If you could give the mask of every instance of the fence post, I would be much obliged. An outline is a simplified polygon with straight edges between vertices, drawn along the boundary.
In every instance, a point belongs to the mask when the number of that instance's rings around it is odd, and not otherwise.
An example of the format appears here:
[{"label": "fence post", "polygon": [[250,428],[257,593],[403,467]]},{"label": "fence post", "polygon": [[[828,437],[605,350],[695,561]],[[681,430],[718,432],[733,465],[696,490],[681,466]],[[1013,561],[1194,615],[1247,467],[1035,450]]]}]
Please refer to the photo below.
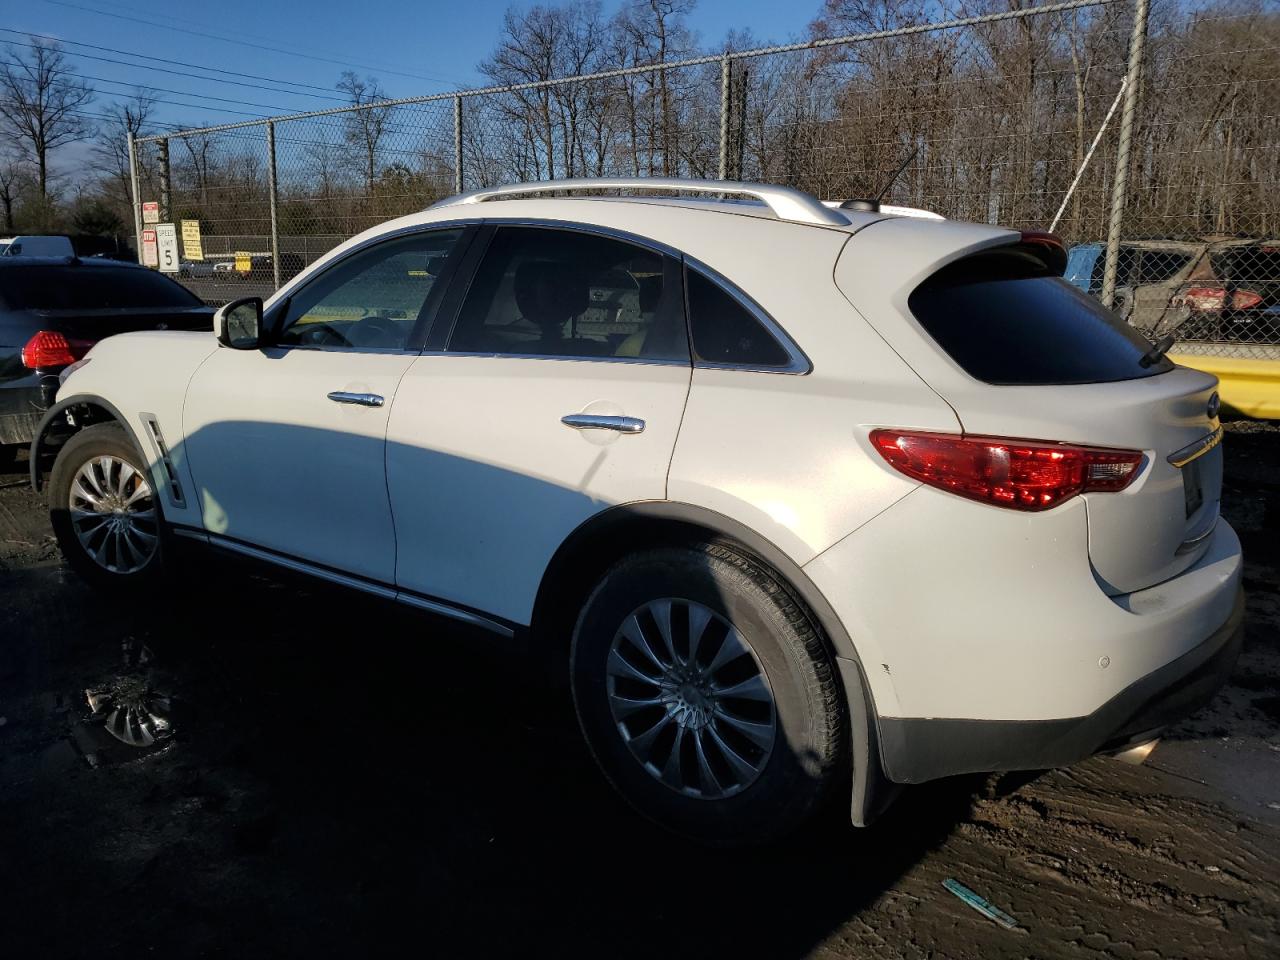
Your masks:
[{"label": "fence post", "polygon": [[131,201],[135,231],[135,252],[139,263],[142,263],[142,248],[141,235],[142,231],[141,212],[141,201],[139,195],[137,153],[137,147],[134,134],[129,131],[127,140],[130,171]]},{"label": "fence post", "polygon": [[159,213],[161,222],[170,222],[171,172],[169,154],[169,142],[167,137],[158,141],[158,156],[160,167],[160,196],[159,203],[160,209]]},{"label": "fence post", "polygon": [[1133,126],[1141,80],[1142,61],[1149,9],[1149,0],[1135,0],[1135,16],[1129,51],[1129,58],[1117,152],[1116,167],[1107,237],[1101,302],[1110,309],[1114,299],[1120,240],[1122,231]]},{"label": "fence post", "polygon": [[277,171],[275,136],[275,126],[273,121],[266,121],[266,133],[268,157],[268,176],[270,219],[270,235],[273,281],[275,289],[279,290],[281,283],[277,208],[278,206]]},{"label": "fence post", "polygon": [[462,132],[463,117],[461,96],[454,96],[454,157],[455,163],[454,186],[455,194],[461,194],[463,190],[463,161]]},{"label": "fence post", "polygon": [[728,176],[728,150],[730,95],[731,63],[730,54],[726,51],[721,60],[721,94],[720,111],[718,179],[726,180]]}]

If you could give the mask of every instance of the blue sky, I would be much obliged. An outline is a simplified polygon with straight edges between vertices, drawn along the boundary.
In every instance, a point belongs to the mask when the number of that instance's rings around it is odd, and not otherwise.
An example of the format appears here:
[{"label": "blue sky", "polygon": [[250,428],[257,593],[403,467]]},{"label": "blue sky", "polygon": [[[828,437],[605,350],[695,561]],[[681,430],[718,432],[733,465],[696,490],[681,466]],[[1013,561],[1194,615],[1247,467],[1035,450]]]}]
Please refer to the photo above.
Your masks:
[{"label": "blue sky", "polygon": [[[162,128],[211,124],[337,105],[332,88],[343,68],[377,77],[391,96],[409,96],[482,84],[475,66],[492,48],[511,0],[386,0],[378,2],[319,0],[303,3],[233,0],[204,5],[116,0],[30,0],[7,3],[3,26],[6,30],[48,35],[67,41],[64,50],[99,92],[91,111],[99,111],[138,84],[167,89],[157,96],[188,105],[160,104],[154,117]],[[691,18],[702,48],[714,49],[730,29],[750,28],[761,41],[783,42],[803,35],[822,0],[700,0]],[[195,67],[214,67],[263,79],[217,75]],[[0,32],[0,41],[25,42],[12,32]],[[177,63],[140,61],[138,53]],[[111,48],[118,52],[73,45],[71,41]],[[620,0],[604,3],[606,14],[618,8]],[[268,88],[233,85],[231,79]]]}]

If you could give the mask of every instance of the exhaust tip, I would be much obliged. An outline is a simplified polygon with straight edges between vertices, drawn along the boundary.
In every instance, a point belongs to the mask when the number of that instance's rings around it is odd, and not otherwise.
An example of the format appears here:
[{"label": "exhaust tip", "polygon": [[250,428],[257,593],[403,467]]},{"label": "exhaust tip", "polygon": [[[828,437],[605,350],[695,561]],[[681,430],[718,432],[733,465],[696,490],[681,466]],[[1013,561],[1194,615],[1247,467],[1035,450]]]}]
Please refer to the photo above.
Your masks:
[{"label": "exhaust tip", "polygon": [[1160,742],[1160,738],[1156,737],[1141,743],[1133,745],[1111,754],[1113,759],[1132,765],[1142,765]]}]

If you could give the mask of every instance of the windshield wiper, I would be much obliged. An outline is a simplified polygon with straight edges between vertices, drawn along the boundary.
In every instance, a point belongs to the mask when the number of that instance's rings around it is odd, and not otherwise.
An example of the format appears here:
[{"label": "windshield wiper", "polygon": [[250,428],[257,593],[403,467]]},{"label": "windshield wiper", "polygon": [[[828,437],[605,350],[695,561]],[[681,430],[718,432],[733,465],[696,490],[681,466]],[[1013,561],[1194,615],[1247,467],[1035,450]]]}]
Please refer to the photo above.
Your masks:
[{"label": "windshield wiper", "polygon": [[1149,351],[1139,359],[1139,365],[1143,368],[1147,368],[1153,365],[1163,358],[1176,342],[1174,336],[1170,334],[1155,342]]}]

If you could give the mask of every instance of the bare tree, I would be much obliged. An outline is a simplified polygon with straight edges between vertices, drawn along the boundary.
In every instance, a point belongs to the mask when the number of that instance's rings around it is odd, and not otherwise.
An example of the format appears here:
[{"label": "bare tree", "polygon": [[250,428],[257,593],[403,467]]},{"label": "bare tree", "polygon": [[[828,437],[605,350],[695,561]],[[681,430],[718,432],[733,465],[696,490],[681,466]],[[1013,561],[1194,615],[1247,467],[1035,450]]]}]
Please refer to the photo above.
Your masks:
[{"label": "bare tree", "polygon": [[93,100],[94,90],[74,74],[57,44],[32,37],[29,53],[24,54],[11,47],[0,67],[0,133],[17,147],[23,156],[35,165],[38,196],[43,200],[48,196],[50,152],[61,146],[93,137],[94,128],[81,111]]},{"label": "bare tree", "polygon": [[112,203],[128,205],[132,202],[131,189],[131,175],[128,142],[130,137],[142,136],[148,131],[156,100],[153,91],[143,87],[137,87],[129,99],[112,104],[107,110],[108,119],[99,129],[93,157],[105,173],[101,187]]},{"label": "bare tree", "polygon": [[15,232],[14,208],[27,177],[27,172],[23,163],[13,156],[2,156],[0,160],[0,208],[3,212],[4,230],[9,233]]},{"label": "bare tree", "polygon": [[363,108],[344,115],[344,137],[349,145],[362,152],[366,185],[371,193],[377,176],[377,162],[378,150],[386,132],[394,107],[369,106],[389,99],[375,78],[369,77],[362,80],[353,71],[345,71],[335,88],[347,96],[351,106]]}]

